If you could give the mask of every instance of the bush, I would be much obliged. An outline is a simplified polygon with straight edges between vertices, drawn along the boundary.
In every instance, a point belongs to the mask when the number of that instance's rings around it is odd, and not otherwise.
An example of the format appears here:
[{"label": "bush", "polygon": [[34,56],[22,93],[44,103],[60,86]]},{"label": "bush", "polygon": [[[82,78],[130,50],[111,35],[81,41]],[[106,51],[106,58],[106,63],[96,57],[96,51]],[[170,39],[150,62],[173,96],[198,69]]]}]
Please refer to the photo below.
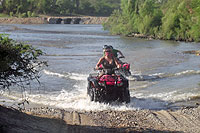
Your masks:
[{"label": "bush", "polygon": [[28,17],[31,17],[32,14],[31,11],[28,11],[27,14]]},{"label": "bush", "polygon": [[9,17],[7,14],[1,13],[0,12],[0,17]]},{"label": "bush", "polygon": [[33,17],[37,17],[36,13],[34,12],[32,12],[31,16]]},{"label": "bush", "polygon": [[10,13],[10,17],[13,17],[13,14],[15,13],[11,12]]},{"label": "bush", "polygon": [[8,88],[12,85],[17,85],[22,86],[30,84],[30,81],[35,79],[35,80],[39,81],[39,70],[40,72],[42,67],[47,65],[46,62],[37,60],[39,59],[37,58],[44,53],[41,50],[33,48],[31,45],[25,44],[21,42],[17,42],[11,39],[7,36],[0,34],[0,65],[0,88],[4,88],[4,89]]},{"label": "bush", "polygon": [[22,13],[22,17],[24,18],[28,16],[27,15],[26,13]]},{"label": "bush", "polygon": [[22,18],[22,14],[20,13],[19,12],[17,16],[19,17],[17,18]]}]

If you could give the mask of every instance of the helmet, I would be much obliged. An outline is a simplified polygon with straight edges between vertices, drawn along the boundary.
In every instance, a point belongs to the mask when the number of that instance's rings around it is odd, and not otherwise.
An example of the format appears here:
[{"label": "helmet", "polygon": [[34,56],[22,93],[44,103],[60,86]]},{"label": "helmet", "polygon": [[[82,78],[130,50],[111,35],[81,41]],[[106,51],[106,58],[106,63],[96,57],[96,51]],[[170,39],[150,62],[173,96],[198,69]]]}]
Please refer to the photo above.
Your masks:
[{"label": "helmet", "polygon": [[108,49],[110,47],[108,45],[104,45],[103,48],[104,49]]},{"label": "helmet", "polygon": [[113,49],[113,46],[109,45],[110,48]]}]

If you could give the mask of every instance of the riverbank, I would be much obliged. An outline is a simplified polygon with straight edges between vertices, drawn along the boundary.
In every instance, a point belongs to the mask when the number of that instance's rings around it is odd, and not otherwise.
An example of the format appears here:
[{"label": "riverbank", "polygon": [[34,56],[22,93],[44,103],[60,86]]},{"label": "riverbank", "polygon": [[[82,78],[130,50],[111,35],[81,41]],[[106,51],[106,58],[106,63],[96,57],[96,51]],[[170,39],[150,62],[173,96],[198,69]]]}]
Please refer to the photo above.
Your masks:
[{"label": "riverbank", "polygon": [[108,17],[92,17],[88,16],[82,17],[56,17],[46,16],[42,16],[44,17],[39,17],[23,18],[18,18],[14,17],[10,18],[0,18],[0,24],[62,24],[60,23],[65,24],[71,24],[69,23],[76,24],[101,24],[107,21],[108,19]]},{"label": "riverbank", "polygon": [[190,42],[195,42],[195,40],[191,38],[187,39],[180,38],[178,39],[173,38],[175,39],[166,39],[162,37],[158,36],[148,35],[137,33],[132,33],[125,36],[128,37],[132,37],[144,39],[151,40],[155,39],[156,40],[170,40],[175,41]]},{"label": "riverbank", "polygon": [[[84,16],[78,17],[80,16],[74,17],[69,16],[63,17],[46,16],[42,16],[40,17],[22,18],[10,17],[12,18],[0,18],[0,24],[102,24],[108,21],[108,17],[98,17]],[[161,37],[157,37],[150,35],[141,34],[137,33],[132,33],[125,36],[128,37],[132,37],[145,39],[150,40],[156,39],[157,40],[167,40]],[[186,39],[188,40],[180,39],[174,39],[174,41],[181,41],[190,42],[194,42],[194,40],[192,39]]]},{"label": "riverbank", "polygon": [[28,108],[21,112],[13,109],[0,106],[0,113],[1,111],[0,120],[0,131],[7,132],[62,132],[124,132],[188,132],[193,133],[200,132],[200,106],[193,108],[183,108],[179,110],[162,110],[158,111],[148,110],[142,110],[120,111],[109,110],[103,111],[92,111],[88,112],[84,111],[78,111],[58,109],[47,107],[42,107]]},{"label": "riverbank", "polygon": [[11,18],[0,18],[0,24],[47,24],[47,18],[43,17],[39,17],[27,18],[17,18],[13,17]]}]

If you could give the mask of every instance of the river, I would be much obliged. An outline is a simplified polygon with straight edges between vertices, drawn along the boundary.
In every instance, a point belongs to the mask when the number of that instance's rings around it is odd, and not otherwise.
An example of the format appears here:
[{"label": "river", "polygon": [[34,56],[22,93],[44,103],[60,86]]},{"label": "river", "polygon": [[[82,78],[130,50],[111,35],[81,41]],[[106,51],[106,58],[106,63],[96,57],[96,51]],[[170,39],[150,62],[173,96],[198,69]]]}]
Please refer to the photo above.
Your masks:
[{"label": "river", "polygon": [[[25,98],[32,103],[59,108],[78,110],[84,110],[88,111],[93,110],[124,110],[147,109],[159,110],[162,109],[177,108],[187,106],[193,102],[199,101],[200,95],[200,56],[189,54],[183,54],[184,51],[200,49],[200,43],[191,43],[168,41],[152,40],[114,36],[109,35],[109,31],[104,31],[102,25],[66,25],[62,24],[58,25],[43,24],[41,25],[0,25],[0,33],[10,34],[10,38],[19,41],[24,41],[44,51],[45,55],[40,59],[48,61],[48,66],[41,73],[41,85],[34,83],[22,94],[22,90],[15,87],[10,91],[0,90],[1,99],[0,103],[2,104],[13,105],[13,103],[19,102],[22,97]],[[131,98],[131,102],[128,104],[124,104],[114,103],[108,104],[91,102],[86,94],[87,82],[87,78],[89,74],[94,72],[93,69],[99,59],[102,55],[102,49],[103,45],[111,45],[115,48],[120,50],[125,56],[123,60],[131,64],[131,68],[132,76],[129,77],[129,86]]]}]

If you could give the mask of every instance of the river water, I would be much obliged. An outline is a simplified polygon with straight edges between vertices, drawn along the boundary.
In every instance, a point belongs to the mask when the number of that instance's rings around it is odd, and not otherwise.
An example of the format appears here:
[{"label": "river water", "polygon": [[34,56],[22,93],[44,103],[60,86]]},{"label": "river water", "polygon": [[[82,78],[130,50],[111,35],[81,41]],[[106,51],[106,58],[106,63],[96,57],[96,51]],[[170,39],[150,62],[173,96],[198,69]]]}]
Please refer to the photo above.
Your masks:
[{"label": "river water", "polygon": [[[190,43],[169,41],[151,40],[133,38],[129,38],[117,36],[111,36],[108,31],[104,31],[102,25],[54,25],[45,24],[41,25],[0,25],[0,32],[10,34],[10,38],[20,41],[24,41],[42,50],[46,53],[41,59],[48,61],[48,66],[41,73],[41,86],[34,82],[23,94],[21,89],[14,89],[11,91],[7,91],[1,90],[0,94],[1,96],[0,103],[11,105],[25,96],[26,99],[33,103],[59,108],[79,110],[124,110],[147,109],[153,109],[157,110],[162,109],[177,108],[190,105],[199,101],[200,95],[200,56],[189,54],[183,54],[184,51],[200,49],[200,43]],[[89,98],[86,94],[87,80],[89,73],[94,73],[93,69],[99,59],[102,55],[102,45],[112,45],[113,47],[122,51],[126,58],[122,60],[131,63],[131,68],[132,76],[128,77],[130,86],[129,86],[131,98],[131,102],[128,104],[113,103],[109,104],[90,102]]]}]

